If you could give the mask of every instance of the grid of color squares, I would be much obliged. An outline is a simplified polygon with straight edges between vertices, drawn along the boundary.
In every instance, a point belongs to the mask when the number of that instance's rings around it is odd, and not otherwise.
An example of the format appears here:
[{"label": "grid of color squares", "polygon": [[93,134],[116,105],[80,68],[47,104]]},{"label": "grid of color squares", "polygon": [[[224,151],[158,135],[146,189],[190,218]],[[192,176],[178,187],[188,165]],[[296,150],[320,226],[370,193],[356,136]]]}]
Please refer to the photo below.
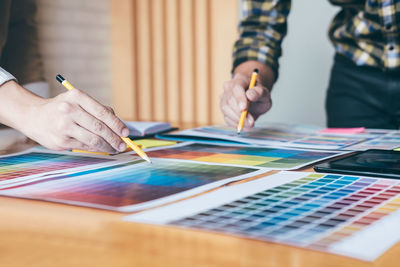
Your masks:
[{"label": "grid of color squares", "polygon": [[[255,127],[249,131],[245,131],[240,134],[240,138],[247,139],[254,139],[282,142],[287,142],[294,141],[298,139],[303,138],[308,135],[302,133],[298,133],[294,131],[286,131],[278,129],[270,128],[259,128]],[[214,126],[210,127],[197,128],[193,130],[196,131],[209,134],[227,135],[228,136],[237,137],[237,133],[232,127],[224,126]]]},{"label": "grid of color squares", "polygon": [[225,164],[262,167],[273,169],[289,169],[298,168],[311,163],[317,161],[338,155],[338,152],[320,151],[313,151],[290,149],[286,149],[259,147],[224,146],[200,144],[189,144],[187,145],[179,146],[148,152],[148,156],[152,158],[168,158],[206,162]]},{"label": "grid of color squares", "polygon": [[235,133],[233,129],[226,126],[213,126],[211,127],[207,127],[194,129],[193,131],[209,134],[211,138],[214,135],[220,138],[224,136],[228,140],[239,141],[251,143],[264,144],[273,143],[289,147],[296,147],[328,149],[340,149],[363,142],[372,138],[372,137],[348,135],[341,135],[319,134],[315,132],[300,132],[270,128],[254,128],[245,132],[238,137]]},{"label": "grid of color squares", "polygon": [[380,138],[361,143],[350,147],[349,149],[356,150],[378,149],[389,150],[395,149],[400,147],[400,135],[398,134],[394,134],[392,135],[384,136]]},{"label": "grid of color squares", "polygon": [[0,181],[8,180],[38,174],[67,169],[113,161],[113,159],[106,159],[93,157],[89,157],[50,153],[32,152],[26,154],[3,157],[0,158]]},{"label": "grid of color squares", "polygon": [[384,217],[397,211],[400,207],[400,186],[399,181],[386,179],[368,178],[336,175],[310,174],[308,176],[265,190],[217,207],[168,223],[174,225],[227,233],[264,240],[272,241],[320,250],[328,251],[332,245],[360,231]]},{"label": "grid of color squares", "polygon": [[87,204],[92,207],[96,207],[112,209],[138,204],[165,197],[204,185],[230,178],[253,172],[257,170],[251,168],[201,164],[197,163],[183,162],[177,162],[173,160],[155,160],[153,164],[144,163],[139,161],[124,163],[106,167],[83,171],[71,174],[53,177],[21,185],[10,187],[0,190],[0,194],[26,198],[37,199],[67,203],[73,203],[85,206]]},{"label": "grid of color squares", "polygon": [[366,140],[366,138],[362,137],[341,136],[327,135],[320,135],[316,136],[313,136],[298,140],[292,143],[295,145],[310,145],[315,146],[313,145],[330,146],[335,146],[339,148],[344,148],[361,142]]}]

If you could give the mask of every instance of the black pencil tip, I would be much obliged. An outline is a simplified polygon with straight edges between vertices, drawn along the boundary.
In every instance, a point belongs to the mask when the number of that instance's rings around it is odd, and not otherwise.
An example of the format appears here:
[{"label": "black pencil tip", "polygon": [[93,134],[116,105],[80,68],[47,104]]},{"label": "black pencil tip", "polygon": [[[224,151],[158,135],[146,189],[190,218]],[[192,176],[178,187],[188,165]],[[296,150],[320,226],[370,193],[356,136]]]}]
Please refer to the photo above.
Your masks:
[{"label": "black pencil tip", "polygon": [[59,73],[56,77],[56,80],[61,83],[65,80]]}]

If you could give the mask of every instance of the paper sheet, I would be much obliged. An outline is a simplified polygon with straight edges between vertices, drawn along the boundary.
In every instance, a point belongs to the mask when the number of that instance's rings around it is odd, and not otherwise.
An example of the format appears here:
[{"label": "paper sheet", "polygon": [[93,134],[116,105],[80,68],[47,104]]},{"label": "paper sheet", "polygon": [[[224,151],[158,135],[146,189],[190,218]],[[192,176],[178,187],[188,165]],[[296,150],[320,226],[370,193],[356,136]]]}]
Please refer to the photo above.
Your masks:
[{"label": "paper sheet", "polygon": [[244,167],[249,166],[266,169],[277,170],[294,170],[317,162],[348,153],[347,152],[312,150],[308,150],[284,148],[276,148],[261,146],[237,145],[231,145],[221,144],[217,145],[188,142],[187,142],[165,148],[150,149],[146,150],[147,155],[152,158],[171,158],[199,162],[205,162]]},{"label": "paper sheet", "polygon": [[370,149],[375,149],[392,150],[400,147],[400,132],[393,132],[381,136],[377,138],[348,147],[348,149],[362,151]]},{"label": "paper sheet", "polygon": [[280,125],[276,126],[271,126],[254,128],[248,131],[243,132],[239,135],[237,134],[236,129],[226,126],[211,126],[186,130],[164,135],[166,137],[177,137],[181,136],[186,137],[190,136],[193,137],[212,138],[256,145],[286,147],[310,149],[341,150],[345,150],[350,146],[376,138],[375,134],[366,132],[365,134],[356,135],[332,134],[321,134],[313,128],[307,128],[293,127]]},{"label": "paper sheet", "polygon": [[163,207],[124,217],[126,221],[174,226],[218,232],[291,245],[338,254],[367,261],[373,261],[400,240],[400,231],[398,231],[398,222],[400,218],[400,181],[378,178],[295,172],[282,172],[244,183],[222,188],[211,193]]},{"label": "paper sheet", "polygon": [[169,146],[177,144],[177,142],[173,141],[162,140],[156,139],[140,139],[133,141],[143,149],[154,148],[154,147]]},{"label": "paper sheet", "polygon": [[214,164],[186,162],[172,159],[154,159],[152,165],[128,154],[121,155],[115,159],[103,156],[82,156],[78,154],[65,152],[59,153],[47,152],[43,149],[38,151],[30,151],[0,158],[0,180],[0,195],[42,200],[127,212],[157,206],[215,188],[227,183],[260,174],[266,171],[248,167],[237,167]]}]

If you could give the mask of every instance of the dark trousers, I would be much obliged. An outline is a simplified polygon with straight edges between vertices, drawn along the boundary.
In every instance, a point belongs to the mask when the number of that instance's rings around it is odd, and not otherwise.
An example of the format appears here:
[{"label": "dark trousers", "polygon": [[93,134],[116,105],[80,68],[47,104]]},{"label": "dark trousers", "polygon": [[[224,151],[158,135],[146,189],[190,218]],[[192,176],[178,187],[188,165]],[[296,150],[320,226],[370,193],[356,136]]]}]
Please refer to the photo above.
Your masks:
[{"label": "dark trousers", "polygon": [[400,71],[392,72],[385,72],[380,69],[372,67],[361,67],[356,65],[349,59],[343,56],[336,54],[334,64],[331,72],[331,76],[326,99],[326,108],[328,123],[328,127],[361,127],[391,129],[400,129]]}]

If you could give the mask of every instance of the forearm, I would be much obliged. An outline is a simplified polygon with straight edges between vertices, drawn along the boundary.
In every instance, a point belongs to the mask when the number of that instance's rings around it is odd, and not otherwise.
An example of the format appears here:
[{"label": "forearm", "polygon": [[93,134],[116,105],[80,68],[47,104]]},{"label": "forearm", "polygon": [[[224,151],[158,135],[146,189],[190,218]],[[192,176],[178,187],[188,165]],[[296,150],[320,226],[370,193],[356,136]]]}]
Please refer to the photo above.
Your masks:
[{"label": "forearm", "polygon": [[259,73],[257,82],[259,83],[270,90],[271,90],[275,81],[276,76],[274,71],[268,66],[258,61],[252,60],[241,63],[241,64],[234,69],[234,74],[240,73],[248,77],[250,77],[254,69],[258,69]]},{"label": "forearm", "polygon": [[29,116],[32,112],[33,107],[42,102],[44,102],[42,98],[35,95],[30,92],[22,87],[14,81],[10,81],[0,86],[0,123],[1,123],[24,132],[24,125],[29,123]]},{"label": "forearm", "polygon": [[233,69],[237,69],[238,66],[249,61],[257,61],[269,67],[274,72],[273,76],[272,83],[276,80],[278,76],[279,64],[278,60],[281,55],[281,44],[287,30],[287,18],[291,4],[291,0],[267,0],[263,1],[251,0],[247,0],[243,2],[242,10],[243,16],[239,24],[239,38],[235,43],[233,49]]}]

